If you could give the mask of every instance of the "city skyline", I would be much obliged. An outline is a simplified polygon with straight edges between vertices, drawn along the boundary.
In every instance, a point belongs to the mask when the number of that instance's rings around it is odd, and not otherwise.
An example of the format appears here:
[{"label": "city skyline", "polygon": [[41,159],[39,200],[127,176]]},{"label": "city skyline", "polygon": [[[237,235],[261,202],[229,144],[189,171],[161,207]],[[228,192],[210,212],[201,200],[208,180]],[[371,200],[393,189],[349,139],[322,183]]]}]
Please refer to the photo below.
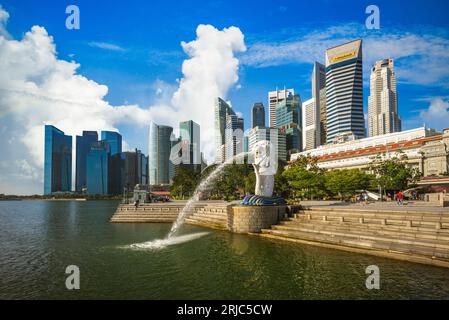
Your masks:
[{"label": "city skyline", "polygon": [[[0,169],[4,179],[0,183],[0,192],[9,193],[28,193],[39,192],[43,179],[43,143],[41,138],[37,144],[37,137],[43,137],[43,124],[53,124],[71,136],[81,135],[83,130],[108,130],[119,131],[125,138],[123,150],[132,150],[136,147],[146,153],[148,143],[145,138],[149,120],[155,115],[157,123],[165,124],[163,117],[169,118],[166,107],[156,114],[147,112],[146,107],[164,99],[173,100],[185,98],[188,106],[194,100],[179,83],[189,78],[184,74],[180,79],[181,61],[190,61],[182,51],[189,52],[188,48],[179,46],[180,40],[189,41],[194,40],[198,17],[194,17],[179,36],[168,37],[163,46],[172,47],[163,54],[164,48],[152,57],[169,60],[171,70],[165,70],[164,63],[157,66],[152,62],[140,73],[143,83],[150,83],[137,94],[129,76],[136,67],[133,58],[137,49],[142,50],[146,43],[125,43],[119,32],[114,38],[102,39],[103,34],[95,33],[90,40],[87,34],[91,20],[88,3],[80,1],[83,22],[80,32],[74,34],[58,25],[57,20],[64,20],[64,9],[61,4],[62,19],[57,17],[57,8],[50,10],[47,2],[36,5],[36,10],[49,10],[47,18],[33,18],[23,11],[21,5],[34,6],[30,3],[20,4],[2,0],[2,12],[9,13],[1,15],[0,32],[8,38],[2,45],[8,55],[11,38],[31,54],[39,46],[46,48],[51,59],[45,59],[72,68],[71,60],[82,65],[70,71],[68,77],[78,73],[86,80],[96,81],[93,87],[86,85],[80,92],[78,83],[74,83],[74,91],[53,96],[56,102],[46,101],[48,111],[36,111],[39,105],[30,94],[47,96],[59,92],[38,84],[36,92],[29,92],[24,101],[18,93],[5,92],[1,107],[4,111],[0,120],[6,134],[1,146],[6,151],[1,160]],[[318,25],[320,21],[308,21],[313,25],[297,31],[294,39],[281,31],[290,26],[283,25],[269,26],[269,35],[265,38],[256,32],[257,22],[250,26],[242,21],[246,9],[233,21],[219,21],[212,17],[204,21],[215,26],[215,31],[209,28],[204,29],[220,38],[224,29],[233,25],[241,31],[234,29],[227,32],[233,37],[229,42],[234,48],[230,55],[237,60],[237,67],[230,63],[231,77],[225,79],[225,87],[219,89],[225,94],[213,94],[231,102],[236,114],[244,114],[245,128],[250,128],[250,110],[254,103],[260,101],[267,107],[267,92],[280,88],[294,88],[304,101],[312,97],[310,78],[314,60],[324,62],[324,52],[328,47],[361,37],[364,41],[364,72],[363,76],[364,104],[364,113],[367,114],[369,90],[369,71],[375,61],[388,58],[394,58],[398,82],[399,110],[405,130],[426,124],[440,130],[444,127],[448,104],[445,89],[447,75],[444,70],[437,70],[447,60],[432,48],[448,48],[448,37],[441,29],[447,24],[433,15],[432,20],[428,19],[425,11],[420,14],[422,24],[429,26],[418,31],[406,22],[412,13],[405,18],[401,14],[398,23],[409,27],[410,38],[391,23],[391,17],[400,10],[393,5],[382,11],[382,30],[370,32],[364,29],[364,7],[350,9],[343,17],[324,26],[323,30],[329,33],[330,26],[339,26],[338,33],[327,34],[321,41],[313,42],[314,24]],[[270,50],[281,40],[287,41],[286,45],[309,46],[311,59],[304,62],[304,56],[285,55],[278,57]],[[213,110],[193,110],[191,119],[203,125],[197,120],[212,114]],[[425,51],[433,56],[426,57],[428,71],[424,72],[415,61],[422,58]],[[380,55],[379,44],[385,41],[395,50],[387,48]],[[2,89],[12,89],[10,79],[2,79]],[[132,60],[130,69],[120,62],[125,56]],[[176,122],[188,120],[185,115],[176,111]],[[99,64],[93,56],[106,58],[100,68],[95,69]],[[123,89],[118,88],[116,77],[124,81]],[[35,115],[28,120],[23,122],[23,115],[31,113]],[[22,39],[22,34],[29,31],[36,24],[43,28],[35,28]],[[211,147],[204,152],[211,163]],[[35,75],[45,74],[44,69],[36,68]],[[81,109],[87,101],[93,111]],[[205,125],[203,136],[208,137],[211,133]],[[293,11],[297,4],[289,3],[286,7]],[[13,62],[21,57],[3,56]],[[116,13],[112,6],[108,12],[113,18]],[[151,73],[158,81],[148,81]],[[324,3],[307,5],[311,9]],[[7,100],[19,108],[4,104]],[[78,46],[73,46],[74,38],[78,39]],[[406,56],[399,48],[407,49]],[[115,77],[108,77],[108,69]],[[18,83],[23,80],[18,72]],[[446,4],[442,4],[440,10],[444,11]],[[99,120],[92,118],[93,114],[97,114]],[[53,106],[57,102],[60,112]],[[71,101],[71,105],[67,108],[66,101]],[[342,28],[345,23],[352,28]],[[51,50],[56,45],[57,54]],[[432,25],[437,32],[430,32]],[[68,113],[71,119],[64,120]],[[202,37],[198,33],[196,42]],[[193,47],[194,42],[185,44]],[[289,49],[281,46],[280,51]],[[49,73],[58,75],[57,70]],[[12,159],[22,159],[13,163]],[[143,95],[147,98],[136,98]],[[327,10],[323,15],[328,16]]]}]

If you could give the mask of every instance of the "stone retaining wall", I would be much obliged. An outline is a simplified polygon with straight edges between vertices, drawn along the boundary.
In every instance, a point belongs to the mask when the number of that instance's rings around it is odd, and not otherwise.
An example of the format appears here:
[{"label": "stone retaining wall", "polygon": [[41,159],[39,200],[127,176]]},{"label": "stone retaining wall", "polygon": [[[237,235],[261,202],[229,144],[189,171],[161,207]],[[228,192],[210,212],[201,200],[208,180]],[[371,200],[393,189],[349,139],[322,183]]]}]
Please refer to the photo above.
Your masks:
[{"label": "stone retaining wall", "polygon": [[228,217],[228,223],[230,231],[237,233],[260,233],[262,229],[266,229],[279,222],[286,213],[286,206],[234,206]]}]

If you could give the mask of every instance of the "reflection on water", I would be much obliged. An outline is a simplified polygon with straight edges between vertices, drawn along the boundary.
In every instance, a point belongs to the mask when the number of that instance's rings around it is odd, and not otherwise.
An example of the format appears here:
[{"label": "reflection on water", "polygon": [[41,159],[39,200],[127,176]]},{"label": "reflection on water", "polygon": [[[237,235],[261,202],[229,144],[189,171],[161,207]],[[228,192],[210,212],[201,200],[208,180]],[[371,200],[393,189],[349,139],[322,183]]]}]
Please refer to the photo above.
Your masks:
[{"label": "reflection on water", "polygon": [[[309,246],[269,241],[250,236],[233,234],[184,225],[183,233],[169,243],[160,242],[170,229],[170,224],[110,224],[109,220],[117,206],[117,202],[64,202],[22,201],[18,202],[0,202],[0,298],[121,299],[367,299],[449,298],[449,270],[440,268]],[[69,265],[80,266],[81,289],[74,291],[65,290],[65,268]],[[366,267],[373,264],[378,265],[381,273],[381,290],[370,291],[365,288]],[[136,244],[134,250],[122,248],[130,248],[130,244]],[[164,250],[154,250],[158,247]]]}]

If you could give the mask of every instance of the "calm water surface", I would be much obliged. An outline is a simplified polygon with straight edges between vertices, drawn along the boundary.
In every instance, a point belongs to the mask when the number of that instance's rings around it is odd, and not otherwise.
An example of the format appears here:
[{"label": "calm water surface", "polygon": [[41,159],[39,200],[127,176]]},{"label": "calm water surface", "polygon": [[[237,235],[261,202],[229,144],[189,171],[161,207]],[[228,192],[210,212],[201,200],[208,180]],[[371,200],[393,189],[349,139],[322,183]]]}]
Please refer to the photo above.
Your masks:
[{"label": "calm water surface", "polygon": [[[0,203],[0,299],[50,299],[54,298],[73,299],[317,299],[391,299],[430,298],[449,299],[449,270],[445,269],[326,249],[271,241],[243,235],[238,235],[189,226],[183,227],[183,234],[210,231],[206,236],[159,250],[130,250],[122,247],[164,237],[170,229],[170,224],[110,224],[109,220],[118,203],[105,201],[91,202],[10,201]],[[381,290],[370,291],[365,288],[365,267],[375,264],[381,268]],[[78,265],[81,273],[81,290],[70,291],[65,288],[65,268],[69,265]]]}]

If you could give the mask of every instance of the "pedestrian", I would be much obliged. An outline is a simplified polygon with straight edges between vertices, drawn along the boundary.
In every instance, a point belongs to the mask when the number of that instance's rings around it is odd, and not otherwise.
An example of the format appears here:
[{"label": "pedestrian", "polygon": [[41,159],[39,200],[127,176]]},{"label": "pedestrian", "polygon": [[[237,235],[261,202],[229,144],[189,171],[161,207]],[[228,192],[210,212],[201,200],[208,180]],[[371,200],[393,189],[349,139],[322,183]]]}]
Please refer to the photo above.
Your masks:
[{"label": "pedestrian", "polygon": [[138,198],[135,202],[135,210],[137,211],[139,204],[139,200]]},{"label": "pedestrian", "polygon": [[369,197],[367,193],[364,193],[363,197],[364,199],[365,204],[368,204]]},{"label": "pedestrian", "polygon": [[403,205],[403,201],[404,197],[403,193],[400,191],[399,190],[396,194],[396,198],[398,206],[399,205]]}]

